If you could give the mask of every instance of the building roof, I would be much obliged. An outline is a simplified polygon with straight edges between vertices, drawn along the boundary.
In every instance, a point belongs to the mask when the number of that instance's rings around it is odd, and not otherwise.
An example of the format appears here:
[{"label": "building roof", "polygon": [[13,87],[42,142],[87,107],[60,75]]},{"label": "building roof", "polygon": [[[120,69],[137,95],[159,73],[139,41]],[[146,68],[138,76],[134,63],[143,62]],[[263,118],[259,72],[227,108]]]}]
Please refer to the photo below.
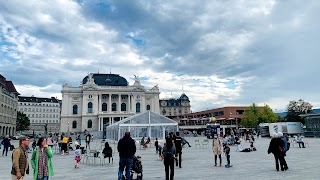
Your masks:
[{"label": "building roof", "polygon": [[13,83],[11,82],[13,81],[6,81],[7,90],[10,92],[18,93]]},{"label": "building roof", "polygon": [[[97,84],[99,86],[128,86],[128,84],[127,80],[123,77],[117,74],[93,74],[92,76],[94,80],[95,84]],[[88,80],[88,76],[85,76],[82,82],[84,84],[86,84]]]},{"label": "building roof", "polygon": [[0,74],[0,85],[3,86],[2,88],[11,93],[17,93],[19,96],[19,94],[16,89],[12,81],[7,81],[5,77]]},{"label": "building roof", "polygon": [[176,99],[172,98],[170,99],[166,99],[160,100],[160,102],[161,104],[161,101],[165,101],[167,102],[167,106],[181,106],[181,102],[186,102],[184,101],[190,102],[189,98],[184,93],[179,97],[181,98]]},{"label": "building roof", "polygon": [[134,115],[130,117],[126,118],[107,127],[107,128],[115,126],[138,126],[136,127],[143,126],[141,127],[150,126],[165,126],[172,125],[177,126],[178,124],[177,122],[164,116],[160,115],[150,111],[146,111],[146,112]]},{"label": "building roof", "polygon": [[59,103],[60,100],[56,99],[55,97],[47,98],[42,98],[31,96],[32,97],[22,96],[17,97],[19,98],[18,102],[28,102],[41,103],[46,102]]}]

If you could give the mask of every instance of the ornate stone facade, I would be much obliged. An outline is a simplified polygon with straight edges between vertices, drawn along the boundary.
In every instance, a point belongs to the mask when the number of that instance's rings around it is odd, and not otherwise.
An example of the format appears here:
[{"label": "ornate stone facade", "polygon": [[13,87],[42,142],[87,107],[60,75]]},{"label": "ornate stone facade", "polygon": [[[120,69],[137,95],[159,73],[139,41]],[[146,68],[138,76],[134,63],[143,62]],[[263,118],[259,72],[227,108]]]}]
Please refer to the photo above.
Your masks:
[{"label": "ornate stone facade", "polygon": [[7,81],[6,78],[1,75],[0,76],[0,136],[10,135],[11,136],[15,134],[16,130],[17,105],[18,97],[19,93],[16,90],[12,82],[13,81]]},{"label": "ornate stone facade", "polygon": [[183,93],[178,99],[166,99],[160,100],[160,108],[161,114],[170,118],[174,118],[181,115],[190,113],[191,109],[190,102],[189,98]]},{"label": "ornate stone facade", "polygon": [[159,99],[159,89],[157,85],[152,88],[148,89],[141,85],[139,77],[135,75],[135,81],[133,85],[129,85],[126,79],[116,74],[90,74],[84,78],[79,87],[72,87],[66,83],[62,87],[62,102],[61,125],[61,132],[83,132],[87,130],[96,134],[101,137],[103,132],[105,131],[105,127],[138,113],[142,113],[148,110],[160,114]]}]

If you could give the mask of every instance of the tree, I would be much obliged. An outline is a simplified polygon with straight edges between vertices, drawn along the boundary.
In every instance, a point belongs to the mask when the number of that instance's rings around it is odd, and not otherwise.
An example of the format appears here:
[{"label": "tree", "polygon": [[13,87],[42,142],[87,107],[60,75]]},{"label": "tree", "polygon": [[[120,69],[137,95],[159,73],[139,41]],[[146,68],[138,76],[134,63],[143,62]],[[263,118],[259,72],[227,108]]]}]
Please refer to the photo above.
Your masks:
[{"label": "tree", "polygon": [[287,106],[287,113],[286,118],[285,116],[286,121],[295,122],[300,122],[304,124],[304,119],[299,116],[299,115],[304,114],[310,113],[312,112],[312,108],[313,106],[308,102],[303,101],[305,100],[300,99],[297,101],[290,101],[288,105]]},{"label": "tree", "polygon": [[22,131],[29,130],[30,122],[29,118],[26,116],[27,115],[23,113],[18,111],[17,114],[16,129],[16,131]]},{"label": "tree", "polygon": [[277,122],[278,118],[279,120],[279,115],[278,115],[274,113],[273,112],[271,108],[267,105],[265,105],[262,112],[260,113],[259,122],[260,123],[273,123]]},{"label": "tree", "polygon": [[251,128],[255,128],[261,123],[273,123],[278,121],[279,117],[277,114],[273,113],[272,109],[267,105],[266,104],[261,112],[254,102],[245,112],[242,120],[241,123],[242,126]]},{"label": "tree", "polygon": [[244,113],[243,119],[242,119],[240,124],[244,127],[248,127],[251,128],[256,127],[259,123],[260,111],[254,102]]}]

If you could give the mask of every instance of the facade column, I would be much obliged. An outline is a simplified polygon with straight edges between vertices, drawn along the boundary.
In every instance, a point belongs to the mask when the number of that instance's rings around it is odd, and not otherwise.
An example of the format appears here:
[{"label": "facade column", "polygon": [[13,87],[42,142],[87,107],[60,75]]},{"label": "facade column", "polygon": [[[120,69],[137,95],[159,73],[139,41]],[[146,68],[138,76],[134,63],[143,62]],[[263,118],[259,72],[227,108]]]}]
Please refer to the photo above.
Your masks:
[{"label": "facade column", "polygon": [[98,118],[98,131],[101,131],[101,125],[100,127],[101,122],[101,118]]},{"label": "facade column", "polygon": [[101,118],[101,121],[100,126],[102,132],[103,130],[104,120],[105,119]]},{"label": "facade column", "polygon": [[102,103],[102,94],[99,94],[98,97],[98,113],[99,113],[103,110],[101,109]]},{"label": "facade column", "polygon": [[129,94],[128,97],[128,110],[126,111],[131,112],[131,99],[130,101],[131,98]]},{"label": "facade column", "polygon": [[132,103],[131,101],[132,105],[132,111],[135,115],[136,111],[136,105],[135,96],[132,96]]},{"label": "facade column", "polygon": [[118,111],[120,114],[121,110],[121,94],[118,94]]},{"label": "facade column", "polygon": [[107,106],[108,106],[108,108],[109,114],[112,110],[112,104],[111,97],[112,99],[112,94],[109,94],[109,102]]}]

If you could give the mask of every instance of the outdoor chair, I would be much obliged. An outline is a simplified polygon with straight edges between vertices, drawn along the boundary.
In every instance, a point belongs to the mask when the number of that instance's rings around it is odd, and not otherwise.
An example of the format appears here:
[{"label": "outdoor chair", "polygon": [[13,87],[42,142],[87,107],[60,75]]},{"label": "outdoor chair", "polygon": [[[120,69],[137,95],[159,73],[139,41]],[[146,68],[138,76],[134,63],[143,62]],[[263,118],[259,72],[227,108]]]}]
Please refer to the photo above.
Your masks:
[{"label": "outdoor chair", "polygon": [[55,143],[53,146],[53,149],[52,150],[54,154],[60,154],[60,150],[58,144],[59,143]]},{"label": "outdoor chair", "polygon": [[309,148],[309,142],[307,140],[303,140],[305,147],[307,147],[308,146]]},{"label": "outdoor chair", "polygon": [[206,139],[202,141],[202,147],[209,147],[209,140]]},{"label": "outdoor chair", "polygon": [[95,158],[97,157],[94,157],[94,154],[98,152],[95,150],[91,150],[87,152],[85,158],[86,164],[91,164],[89,163],[94,164],[95,164]]},{"label": "outdoor chair", "polygon": [[196,149],[198,145],[200,149],[201,147],[201,145],[199,140],[195,140],[195,147]]}]

